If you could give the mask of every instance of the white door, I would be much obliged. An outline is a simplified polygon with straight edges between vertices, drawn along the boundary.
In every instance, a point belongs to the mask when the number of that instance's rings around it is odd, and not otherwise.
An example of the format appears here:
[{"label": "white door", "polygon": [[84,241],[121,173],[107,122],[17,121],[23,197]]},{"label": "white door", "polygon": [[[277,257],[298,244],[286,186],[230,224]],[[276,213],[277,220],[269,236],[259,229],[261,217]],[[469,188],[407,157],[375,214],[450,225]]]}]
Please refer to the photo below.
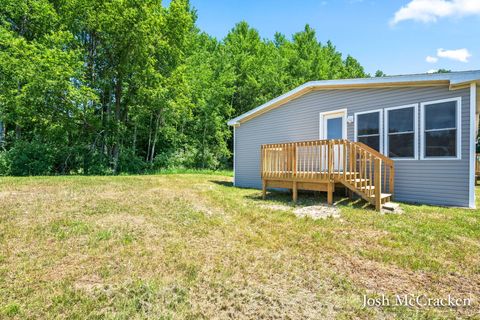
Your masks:
[{"label": "white door", "polygon": [[[334,139],[347,139],[346,126],[346,118],[347,114],[346,110],[341,110],[339,111],[324,113],[320,113],[320,138],[329,140]],[[335,145],[333,149],[334,155],[334,170],[343,170],[343,149],[339,145]],[[326,170],[328,164],[324,164],[324,169]]]}]

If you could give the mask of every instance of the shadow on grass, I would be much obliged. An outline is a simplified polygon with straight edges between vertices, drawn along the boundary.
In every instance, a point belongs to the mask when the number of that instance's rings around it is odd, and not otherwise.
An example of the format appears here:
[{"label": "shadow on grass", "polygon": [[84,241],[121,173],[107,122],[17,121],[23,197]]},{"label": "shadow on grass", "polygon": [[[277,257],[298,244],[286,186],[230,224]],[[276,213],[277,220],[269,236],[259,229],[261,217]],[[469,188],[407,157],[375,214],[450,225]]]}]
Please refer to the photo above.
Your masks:
[{"label": "shadow on grass", "polygon": [[215,184],[227,187],[234,187],[233,182],[229,181],[217,180],[209,180],[209,182],[215,183]]},{"label": "shadow on grass", "polygon": [[[271,201],[290,206],[298,206],[300,207],[318,205],[327,205],[327,196],[325,192],[319,192],[298,190],[297,204],[293,202],[291,192],[272,190],[268,190],[266,200],[263,200],[261,192],[245,196],[248,199],[256,201]],[[342,196],[342,191],[334,193],[333,205],[340,207],[350,207],[358,209],[375,209],[369,204],[360,198],[351,199],[345,196]]]},{"label": "shadow on grass", "polygon": [[[245,198],[258,202],[271,201],[284,205],[291,206],[298,206],[302,207],[323,204],[327,204],[327,196],[325,192],[321,192],[300,190],[299,189],[297,203],[292,202],[292,195],[291,191],[279,190],[268,190],[266,200],[263,200],[261,191],[254,188],[250,188],[234,187],[233,182],[220,180],[210,180],[208,181],[222,186],[243,189],[257,190],[256,194],[246,195]],[[338,189],[334,194],[334,205],[341,207],[351,207],[357,209],[370,209],[374,210],[374,207],[367,203],[367,202],[356,196],[352,199],[342,195],[344,190]]]}]

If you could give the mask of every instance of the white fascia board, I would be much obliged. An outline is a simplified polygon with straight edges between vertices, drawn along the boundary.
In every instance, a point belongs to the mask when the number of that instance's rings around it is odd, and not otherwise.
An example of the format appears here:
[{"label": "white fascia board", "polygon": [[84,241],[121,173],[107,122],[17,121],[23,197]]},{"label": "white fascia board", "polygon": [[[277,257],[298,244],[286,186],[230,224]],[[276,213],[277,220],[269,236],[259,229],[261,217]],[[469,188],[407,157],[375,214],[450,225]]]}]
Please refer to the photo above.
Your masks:
[{"label": "white fascia board", "polygon": [[240,124],[240,120],[256,113],[270,106],[291,96],[299,92],[312,86],[312,82],[308,82],[296,88],[265,103],[239,116],[235,118],[228,121],[227,124],[232,126]]},{"label": "white fascia board", "polygon": [[227,122],[230,125],[239,125],[242,119],[248,118],[271,106],[289,98],[289,97],[307,89],[327,89],[330,87],[353,86],[386,85],[384,86],[395,85],[402,85],[402,83],[409,85],[416,83],[420,84],[425,83],[440,82],[440,83],[448,81],[450,88],[466,85],[475,82],[480,82],[480,70],[474,70],[476,71],[454,72],[448,73],[426,74],[403,75],[382,77],[332,80],[312,81],[304,84],[243,114]]}]

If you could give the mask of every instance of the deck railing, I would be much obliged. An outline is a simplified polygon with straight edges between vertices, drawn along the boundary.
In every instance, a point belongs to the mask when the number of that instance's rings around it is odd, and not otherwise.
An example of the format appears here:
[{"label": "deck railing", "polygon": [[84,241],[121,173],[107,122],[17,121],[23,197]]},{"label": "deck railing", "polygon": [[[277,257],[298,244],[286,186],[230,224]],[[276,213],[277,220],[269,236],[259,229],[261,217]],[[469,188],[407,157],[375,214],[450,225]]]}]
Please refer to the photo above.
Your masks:
[{"label": "deck railing", "polygon": [[368,198],[381,198],[381,193],[394,193],[394,161],[362,143],[343,140],[319,140],[261,145],[261,175],[263,179],[310,181],[341,182],[352,190],[363,195]]}]

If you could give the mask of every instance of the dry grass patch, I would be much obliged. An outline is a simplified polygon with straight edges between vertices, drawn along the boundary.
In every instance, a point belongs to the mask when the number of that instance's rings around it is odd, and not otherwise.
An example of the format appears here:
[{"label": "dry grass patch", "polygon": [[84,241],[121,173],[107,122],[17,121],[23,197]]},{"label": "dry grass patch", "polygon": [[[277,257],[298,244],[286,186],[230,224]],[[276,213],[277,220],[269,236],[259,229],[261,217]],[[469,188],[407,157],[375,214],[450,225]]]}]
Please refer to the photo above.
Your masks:
[{"label": "dry grass patch", "polygon": [[[479,248],[480,236],[478,211],[403,205],[404,215],[382,215],[364,207],[363,203],[336,198],[341,219],[297,219],[293,210],[323,203],[326,199],[302,194],[298,206],[291,205],[289,194],[272,193],[267,201],[261,200],[259,190],[233,188],[227,176],[207,174],[177,174],[149,176],[0,178],[0,284],[0,318],[102,318],[123,319],[138,318],[212,319],[297,318],[441,318],[473,316],[479,312],[480,265]],[[469,309],[399,308],[362,308],[362,296],[392,295],[401,293],[427,294],[436,298],[449,294],[464,297],[475,296],[474,305]]]}]

